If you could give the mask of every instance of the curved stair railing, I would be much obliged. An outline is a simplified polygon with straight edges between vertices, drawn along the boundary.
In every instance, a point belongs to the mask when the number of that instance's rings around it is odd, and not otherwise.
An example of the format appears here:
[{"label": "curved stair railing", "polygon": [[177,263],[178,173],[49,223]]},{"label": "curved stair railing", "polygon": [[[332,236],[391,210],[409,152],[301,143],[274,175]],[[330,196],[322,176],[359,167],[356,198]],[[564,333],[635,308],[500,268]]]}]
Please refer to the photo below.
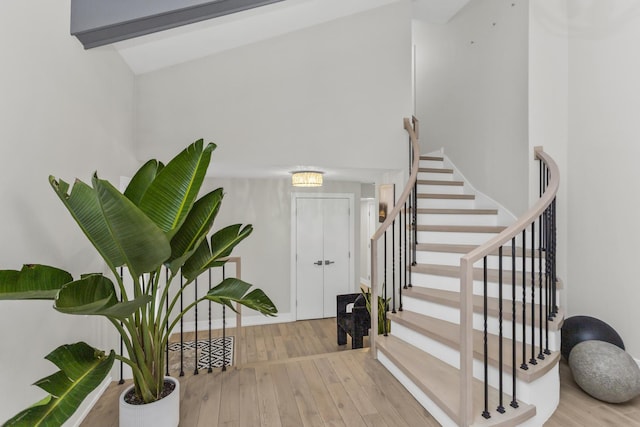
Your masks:
[{"label": "curved stair railing", "polygon": [[[379,272],[380,264],[378,256],[378,245],[381,238],[383,238],[383,274],[382,287],[384,300],[390,299],[392,312],[396,313],[396,294],[399,301],[399,310],[402,311],[402,289],[411,286],[407,278],[407,266],[415,265],[415,247],[416,243],[415,234],[416,208],[416,189],[420,158],[420,149],[418,141],[419,127],[418,118],[404,118],[404,127],[409,135],[409,153],[410,175],[406,185],[391,211],[386,216],[384,221],[370,239],[371,261],[371,327],[369,338],[372,356],[377,358],[376,345],[376,338],[378,334],[378,302]],[[391,266],[391,295],[388,299],[387,291],[389,275],[388,268],[389,262]],[[386,336],[387,319],[385,310],[382,314],[384,319],[382,323]],[[388,251],[387,232],[391,230],[391,249]],[[401,268],[396,272],[396,260]],[[399,281],[396,293],[396,277]],[[391,253],[390,258],[387,252]],[[412,226],[408,226],[410,221]]]},{"label": "curved stair railing", "polygon": [[[491,418],[492,414],[504,412],[507,404],[514,408],[518,408],[516,381],[518,370],[527,370],[549,355],[549,324],[558,312],[556,297],[556,197],[559,186],[559,170],[554,160],[539,147],[535,147],[535,158],[540,161],[540,197],[534,205],[514,223],[492,239],[463,256],[460,261],[460,374],[461,388],[460,399],[461,417],[458,423],[463,426],[471,425],[475,417],[472,394],[474,349],[473,344],[473,285],[475,280],[483,283],[483,335],[484,373],[483,386],[484,398],[483,417]],[[488,407],[488,359],[489,353],[487,320],[488,316],[487,292],[488,280],[487,257],[497,254],[499,263],[497,278],[499,294],[498,301],[498,348],[499,402],[496,408]],[[511,357],[511,372],[512,384],[506,385],[503,380],[503,360],[505,352],[503,346],[503,318],[508,309],[512,325],[512,349],[506,349],[507,357]],[[502,258],[504,253],[511,256],[511,272],[504,272]],[[507,298],[503,294],[503,284],[511,287],[511,296]],[[503,395],[511,395],[511,402],[503,402]],[[521,342],[515,339],[518,331],[523,335]],[[482,268],[474,268],[475,263],[482,263]],[[516,273],[517,262],[521,268],[521,273]],[[523,298],[517,302],[515,294]],[[516,318],[521,325],[516,327]]]}]

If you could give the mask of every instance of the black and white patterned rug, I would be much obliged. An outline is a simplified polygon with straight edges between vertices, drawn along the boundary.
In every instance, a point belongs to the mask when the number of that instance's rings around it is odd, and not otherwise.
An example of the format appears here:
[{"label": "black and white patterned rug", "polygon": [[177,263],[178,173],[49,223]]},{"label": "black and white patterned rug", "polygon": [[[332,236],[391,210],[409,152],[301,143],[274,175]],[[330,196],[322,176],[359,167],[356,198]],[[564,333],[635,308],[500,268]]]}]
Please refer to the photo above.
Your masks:
[{"label": "black and white patterned rug", "polygon": [[170,370],[175,371],[180,371],[180,352],[182,346],[183,351],[183,370],[195,369],[195,365],[194,361],[197,357],[197,369],[219,368],[223,366],[223,360],[225,366],[231,366],[233,363],[234,336],[227,336],[224,340],[220,337],[209,340],[187,341],[183,342],[181,347],[181,342],[169,343],[169,362]]}]

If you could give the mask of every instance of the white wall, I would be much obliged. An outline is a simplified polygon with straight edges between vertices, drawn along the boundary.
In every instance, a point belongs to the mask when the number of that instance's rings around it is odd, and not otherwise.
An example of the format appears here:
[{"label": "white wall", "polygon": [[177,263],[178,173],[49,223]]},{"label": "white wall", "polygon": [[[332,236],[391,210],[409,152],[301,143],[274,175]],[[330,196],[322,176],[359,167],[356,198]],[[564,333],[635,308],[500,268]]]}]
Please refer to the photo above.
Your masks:
[{"label": "white wall", "polygon": [[[104,177],[117,180],[120,174],[131,174],[136,164],[131,151],[132,138],[133,75],[110,48],[86,51],[69,34],[69,0],[53,2],[40,0],[25,2],[7,1],[0,3],[0,50],[3,56],[0,72],[0,172],[2,204],[0,210],[1,269],[18,269],[26,262],[51,264],[70,270],[76,277],[80,272],[102,271],[102,266],[94,251],[47,183],[49,173],[71,182],[75,176],[88,180],[95,169]],[[56,367],[42,358],[59,345],[84,340],[101,347],[104,340],[98,331],[101,320],[67,316],[54,312],[49,301],[22,302],[0,301],[0,376],[5,384],[0,403],[0,422],[44,397],[45,393],[31,383],[56,371]]]},{"label": "white wall", "polygon": [[640,180],[638,161],[640,157],[640,78],[640,56],[636,54],[640,40],[640,5],[635,0],[583,1],[568,1],[569,29],[569,98],[568,114],[569,131],[568,164],[569,246],[568,255],[570,314],[583,314],[600,318],[615,328],[622,337],[631,355],[640,359],[640,336],[636,330],[640,321],[640,289],[637,272],[638,256],[638,237],[640,233],[640,197],[636,187]]},{"label": "white wall", "polygon": [[218,54],[137,77],[136,132],[137,151],[143,159],[159,151],[168,153],[201,136],[219,143],[215,162],[244,169],[272,167],[290,170],[301,164],[327,168],[365,168],[402,169],[406,162],[406,136],[401,119],[411,114],[411,55],[410,4],[406,0],[392,5],[375,9]]},{"label": "white wall", "polygon": [[[529,42],[529,153],[533,156],[534,147],[541,146],[556,162],[560,170],[560,187],[557,199],[557,273],[564,283],[561,293],[562,308],[571,310],[571,300],[568,296],[568,290],[572,285],[567,271],[568,245],[568,224],[569,202],[568,184],[569,180],[568,157],[568,69],[567,6],[566,1],[548,0],[530,1]],[[539,197],[539,162],[530,162],[530,203]]]},{"label": "white wall", "polygon": [[447,155],[465,175],[473,186],[501,203],[516,215],[524,212],[528,206],[528,159],[530,158],[527,129],[528,1],[476,0],[470,2],[446,24],[430,24],[414,20],[414,34],[416,73],[416,113],[421,122],[421,143],[423,152],[429,152],[443,147]]},{"label": "white wall", "polygon": [[[290,171],[301,165],[313,165],[321,169],[360,168],[388,170],[399,170],[405,167],[407,135],[401,120],[411,114],[411,48],[410,5],[408,1],[401,2],[340,19],[184,64],[138,76],[136,80],[136,149],[142,159],[155,155],[168,157],[181,146],[199,137],[216,142],[218,147],[214,154],[211,170],[213,176],[220,175],[219,164],[226,170],[245,170],[250,177],[254,169]],[[272,298],[282,313],[295,312],[290,305],[290,179],[230,179],[214,178],[214,184],[224,187],[227,193],[218,224],[222,225],[228,221],[252,223],[256,229],[250,239],[238,247],[236,254],[243,256],[243,278],[264,289]],[[360,199],[360,183],[325,181],[323,192],[352,193],[356,202]],[[360,219],[357,203],[353,213],[355,218],[355,260],[359,260]],[[354,283],[359,283],[361,263],[355,262]]]},{"label": "white wall", "polygon": [[[242,257],[242,279],[264,290],[274,302],[279,310],[281,321],[290,321],[295,313],[290,301],[291,279],[291,192],[352,194],[356,203],[360,198],[360,183],[328,181],[320,188],[292,188],[290,179],[258,179],[215,178],[206,180],[203,192],[220,187],[224,189],[225,196],[214,226],[215,230],[236,223],[253,224],[254,232],[234,250],[233,255]],[[356,204],[352,213],[354,217],[354,241],[358,242],[360,238],[360,217]],[[355,261],[352,276],[354,283],[358,284],[360,276],[360,265]],[[357,261],[360,256],[360,247],[356,243],[353,256]],[[246,309],[242,316],[254,316],[259,314]],[[193,318],[193,312],[184,319],[189,320]],[[219,317],[219,313],[215,312],[213,317]]]}]

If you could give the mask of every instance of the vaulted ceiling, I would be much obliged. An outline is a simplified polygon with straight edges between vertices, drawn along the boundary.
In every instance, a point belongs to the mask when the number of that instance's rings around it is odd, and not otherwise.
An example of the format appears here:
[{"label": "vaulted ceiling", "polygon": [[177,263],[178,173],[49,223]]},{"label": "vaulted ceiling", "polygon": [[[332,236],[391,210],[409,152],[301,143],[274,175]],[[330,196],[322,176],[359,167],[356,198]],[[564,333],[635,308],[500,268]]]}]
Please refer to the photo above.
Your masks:
[{"label": "vaulted ceiling", "polygon": [[[141,0],[72,0],[71,32],[88,48],[112,43],[136,75],[141,74],[284,34],[332,20],[389,4],[400,0],[178,0],[156,0],[152,2]],[[438,23],[446,22],[471,0],[412,0],[413,18]]]}]

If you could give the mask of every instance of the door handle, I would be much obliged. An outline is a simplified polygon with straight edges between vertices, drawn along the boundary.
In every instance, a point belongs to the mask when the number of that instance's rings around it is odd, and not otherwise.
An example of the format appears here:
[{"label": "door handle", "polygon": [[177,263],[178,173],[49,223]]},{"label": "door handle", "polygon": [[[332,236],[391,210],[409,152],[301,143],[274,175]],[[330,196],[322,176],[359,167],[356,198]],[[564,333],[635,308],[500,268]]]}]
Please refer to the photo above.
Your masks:
[{"label": "door handle", "polygon": [[325,265],[329,265],[335,263],[334,261],[326,260],[324,261]]},{"label": "door handle", "polygon": [[317,260],[319,261],[312,263],[315,265],[321,266],[322,264],[322,260]]}]

